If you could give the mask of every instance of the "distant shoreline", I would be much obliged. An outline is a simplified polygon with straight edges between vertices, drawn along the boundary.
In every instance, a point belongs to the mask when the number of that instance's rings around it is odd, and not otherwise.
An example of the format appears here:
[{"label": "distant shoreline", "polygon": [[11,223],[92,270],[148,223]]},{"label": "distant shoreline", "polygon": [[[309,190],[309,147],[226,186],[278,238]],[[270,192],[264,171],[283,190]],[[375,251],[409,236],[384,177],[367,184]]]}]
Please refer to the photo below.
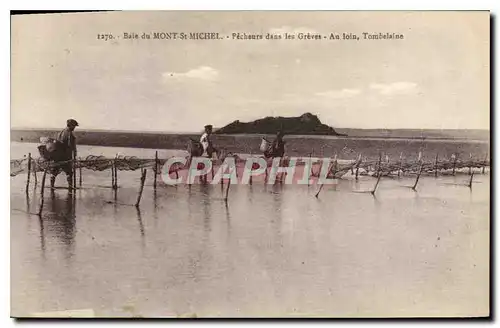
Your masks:
[{"label": "distant shoreline", "polygon": [[[285,138],[317,138],[322,139],[326,138],[337,139],[400,139],[423,140],[455,140],[478,141],[491,141],[490,130],[472,129],[420,129],[365,129],[343,128],[336,129],[347,135],[302,134],[289,134]],[[121,134],[138,136],[142,135],[177,136],[201,136],[202,131],[186,132],[175,132],[118,130],[84,129],[76,129],[75,135],[101,133],[111,135],[121,135]],[[11,140],[22,134],[32,135],[34,133],[42,135],[49,135],[56,134],[63,128],[11,128]],[[238,137],[274,137],[274,134],[263,134],[257,133],[253,134],[243,133],[236,133],[232,134],[216,134],[217,136]]]},{"label": "distant shoreline", "polygon": [[[388,136],[344,136],[340,135],[336,136],[330,135],[287,135],[283,138],[288,139],[295,139],[299,138],[312,139],[351,139],[384,140],[389,140],[393,139],[398,140],[413,140],[420,141],[418,140],[431,141],[457,141],[480,142],[489,142],[489,139],[472,139],[465,137],[446,137],[430,136],[422,137]],[[276,135],[268,134],[221,134],[218,136],[239,137],[259,138],[261,137],[272,138]]]},{"label": "distant shoreline", "polygon": [[[490,138],[481,138],[476,134],[452,136],[446,135],[438,135],[430,133],[423,138],[419,136],[410,137],[406,136],[351,136],[347,137],[335,136],[297,135],[285,136],[286,152],[288,156],[307,156],[312,153],[318,156],[333,156],[336,152],[347,159],[363,152],[363,156],[376,158],[381,152],[391,154],[392,157],[398,157],[403,152],[409,156],[415,156],[423,149],[425,156],[449,156],[453,153],[461,154],[467,156],[474,154],[483,158],[490,150]],[[198,140],[201,134],[181,134],[122,132],[104,132],[76,130],[77,145],[142,149],[169,150],[178,150],[187,151],[190,139]],[[228,152],[246,154],[260,154],[261,137],[271,140],[275,139],[274,135],[254,134],[236,134],[234,135],[214,135],[213,140],[216,146],[224,149]],[[11,142],[40,144],[40,137],[56,137],[59,129],[45,130],[11,130]],[[490,136],[488,132],[482,136]]]},{"label": "distant shoreline", "polygon": [[[479,145],[483,148],[489,148],[490,141],[489,136],[489,131],[476,131],[470,132],[455,131],[444,133],[440,131],[430,130],[426,132],[413,130],[398,131],[392,130],[370,130],[371,135],[360,135],[359,130],[347,137],[343,136],[309,135],[285,135],[289,151],[293,153],[307,154],[314,148],[317,153],[325,143],[333,149],[337,147],[342,148],[347,145],[351,148],[356,148],[364,144],[369,143],[381,150],[391,146],[386,143],[395,144],[433,144],[442,143],[453,144],[458,146],[462,144]],[[97,131],[83,130],[76,129],[75,134],[78,145],[155,149],[169,149],[186,150],[190,139],[198,140],[201,133],[172,133]],[[251,152],[258,153],[261,142],[259,138],[264,137],[269,140],[273,140],[275,136],[267,134],[218,134],[213,136],[214,143],[232,152]],[[56,137],[60,129],[25,129],[21,130],[11,129],[11,141],[18,142],[39,143],[41,137]]]}]

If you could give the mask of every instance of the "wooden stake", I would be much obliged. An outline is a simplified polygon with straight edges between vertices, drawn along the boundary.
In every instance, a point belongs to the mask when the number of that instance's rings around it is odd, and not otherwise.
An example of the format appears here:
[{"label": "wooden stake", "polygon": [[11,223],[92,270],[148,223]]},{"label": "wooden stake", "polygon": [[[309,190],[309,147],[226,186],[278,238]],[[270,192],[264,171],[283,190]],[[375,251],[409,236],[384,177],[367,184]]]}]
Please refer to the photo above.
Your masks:
[{"label": "wooden stake", "polygon": [[400,177],[401,172],[402,174],[403,168],[403,154],[401,151],[400,155],[399,168],[398,173],[398,177]]},{"label": "wooden stake", "polygon": [[417,185],[419,181],[419,180],[422,170],[423,166],[422,162],[420,162],[420,166],[414,186],[412,188],[415,192],[416,190]]},{"label": "wooden stake", "polygon": [[435,168],[434,166],[435,172],[435,176],[437,179],[438,173],[438,153],[436,153],[435,164]]},{"label": "wooden stake", "polygon": [[382,156],[380,152],[379,154],[379,158],[377,168],[377,177],[380,173],[381,169],[381,162]]},{"label": "wooden stake", "polygon": [[228,185],[226,189],[225,198],[225,202],[227,203],[229,191],[231,183],[231,179],[228,180]]},{"label": "wooden stake", "polygon": [[[328,176],[328,175],[332,170],[333,168],[334,172],[333,174],[335,175],[336,166],[337,158],[335,154],[335,163],[333,167],[331,165],[333,164],[330,164],[330,168],[329,166],[327,173],[327,178]],[[315,196],[317,199],[319,195],[325,184],[321,184],[319,189]],[[318,182],[319,180],[319,175],[318,177]]]},{"label": "wooden stake", "polygon": [[317,199],[319,195],[324,185],[325,184],[321,184],[319,189],[315,196]]},{"label": "wooden stake", "polygon": [[141,182],[140,188],[137,200],[135,206],[138,207],[139,207],[140,202],[142,195],[144,187],[144,185],[146,177],[147,170],[145,169],[141,169],[141,178],[140,182]]},{"label": "wooden stake", "polygon": [[335,175],[337,172],[337,168],[338,164],[337,159],[337,154],[335,154],[334,158],[334,162],[332,170],[332,175],[334,176],[332,176],[335,180]]},{"label": "wooden stake", "polygon": [[375,185],[373,190],[371,192],[372,195],[374,195],[381,179],[382,175],[379,171],[378,176],[378,177]]},{"label": "wooden stake", "polygon": [[[211,168],[211,181],[213,181],[214,177],[214,167],[215,161],[213,160],[210,161],[212,162],[211,165],[212,163]],[[217,163],[219,160],[219,155],[220,154],[216,153],[217,157]],[[221,164],[222,166],[222,163]]]},{"label": "wooden stake", "polygon": [[226,190],[225,197],[225,201],[227,204],[228,197],[230,186],[231,184],[229,180]]},{"label": "wooden stake", "polygon": [[156,151],[155,154],[155,163],[153,171],[154,173],[154,180],[153,187],[156,191],[157,183],[157,177],[158,171],[157,173],[158,167],[158,151]]},{"label": "wooden stake", "polygon": [[[249,184],[252,185],[252,174],[250,174],[249,180]],[[249,169],[252,170],[252,169],[253,168]]]},{"label": "wooden stake", "polygon": [[31,153],[29,153],[28,156],[28,169],[26,185],[25,191],[27,195],[28,193],[28,191],[30,182],[31,170]]},{"label": "wooden stake", "polygon": [[472,184],[473,180],[474,172],[472,172],[469,183],[469,188],[472,188]]},{"label": "wooden stake", "polygon": [[469,175],[473,174],[472,173],[472,153],[470,153],[470,160],[469,171]]},{"label": "wooden stake", "polygon": [[33,171],[34,179],[34,186],[36,190],[37,182],[37,174],[36,167],[34,167],[32,171]]},{"label": "wooden stake", "polygon": [[455,175],[455,171],[456,167],[457,158],[455,154],[452,155],[453,163],[453,169],[452,174]]},{"label": "wooden stake", "polygon": [[46,179],[47,169],[45,169],[42,177],[40,194],[40,198],[41,200],[38,214],[40,217],[43,209],[44,201],[44,193],[45,183]]},{"label": "wooden stake", "polygon": [[482,174],[485,174],[485,169],[487,160],[488,154],[486,154],[485,157],[482,169]]},{"label": "wooden stake", "polygon": [[380,153],[379,159],[379,163],[377,175],[377,180],[373,190],[371,192],[372,195],[374,195],[378,186],[382,176],[381,171],[381,155]]},{"label": "wooden stake", "polygon": [[313,169],[312,160],[312,153],[310,153],[309,156],[309,162],[311,166],[310,171],[312,172],[310,172],[307,184],[308,184],[308,188],[310,185],[310,179],[312,176],[313,171],[312,167]]},{"label": "wooden stake", "polygon": [[118,172],[116,161],[117,162],[118,153],[115,157],[114,164],[114,189],[116,190],[118,187],[117,171]]},{"label": "wooden stake", "polygon": [[82,167],[80,163],[79,170],[79,185],[81,188],[82,184]]},{"label": "wooden stake", "polygon": [[[313,163],[311,163],[311,176],[314,177]],[[310,155],[314,156],[314,148],[311,153],[313,153]]]},{"label": "wooden stake", "polygon": [[114,178],[115,180],[115,176],[114,172],[115,168],[115,164],[114,160],[113,160],[111,168],[112,182],[112,189],[114,189],[115,183]]},{"label": "wooden stake", "polygon": [[357,161],[356,168],[355,179],[358,180],[359,168],[360,165],[362,161],[362,156],[360,153],[358,157],[358,163]]},{"label": "wooden stake", "polygon": [[[250,175],[249,178],[249,185],[252,185],[252,174],[251,174]],[[248,158],[252,158],[252,152],[250,149],[250,157]],[[212,167],[212,180],[213,178],[213,165]],[[250,170],[250,174],[252,170],[253,168],[252,166],[250,169]],[[236,161],[235,162],[236,164]]]},{"label": "wooden stake", "polygon": [[76,188],[76,152],[73,152],[73,159],[71,165],[72,165],[72,169],[73,177],[72,175],[73,183],[73,190],[76,190],[77,186]]}]

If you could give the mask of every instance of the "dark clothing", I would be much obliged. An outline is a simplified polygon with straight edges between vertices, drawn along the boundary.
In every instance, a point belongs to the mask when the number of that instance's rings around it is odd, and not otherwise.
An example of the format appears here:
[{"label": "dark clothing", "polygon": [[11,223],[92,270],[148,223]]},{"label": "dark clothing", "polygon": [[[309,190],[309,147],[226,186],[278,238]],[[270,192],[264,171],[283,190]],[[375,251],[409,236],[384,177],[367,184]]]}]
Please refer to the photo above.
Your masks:
[{"label": "dark clothing", "polygon": [[269,158],[282,157],[284,156],[285,148],[285,143],[282,139],[278,139],[278,138],[274,140],[269,148],[265,153],[265,157]]},{"label": "dark clothing", "polygon": [[57,149],[59,153],[55,162],[62,162],[50,169],[51,176],[51,186],[54,186],[55,179],[62,170],[66,175],[69,187],[72,188],[73,162],[65,162],[71,160],[72,160],[74,155],[76,156],[76,139],[72,131],[67,127],[58,134],[57,141]]},{"label": "dark clothing", "polygon": [[72,159],[73,152],[77,153],[76,152],[76,139],[72,131],[67,127],[59,133],[57,140],[58,141],[64,145],[64,149],[65,153],[67,159]]},{"label": "dark clothing", "polygon": [[71,190],[73,183],[73,162],[71,161],[76,154],[76,140],[71,129],[67,127],[59,133],[56,139],[49,139],[41,145],[38,148],[41,157],[51,165],[48,171],[51,175],[50,182],[53,188],[57,176],[61,171],[66,173],[68,186]]},{"label": "dark clothing", "polygon": [[62,163],[56,166],[55,166],[50,169],[50,173],[54,178],[61,173],[61,171],[65,173],[67,177],[68,183],[68,184],[72,185],[72,180],[73,170],[72,163]]}]

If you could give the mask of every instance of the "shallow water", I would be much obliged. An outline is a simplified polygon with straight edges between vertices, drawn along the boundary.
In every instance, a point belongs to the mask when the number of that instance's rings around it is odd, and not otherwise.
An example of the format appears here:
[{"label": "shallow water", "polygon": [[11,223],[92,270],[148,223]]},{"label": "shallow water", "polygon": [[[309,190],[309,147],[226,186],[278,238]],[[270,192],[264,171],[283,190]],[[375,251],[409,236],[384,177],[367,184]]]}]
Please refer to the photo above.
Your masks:
[{"label": "shallow water", "polygon": [[[326,186],[316,199],[317,186],[291,185],[232,185],[226,207],[220,185],[160,186],[153,192],[151,175],[147,180],[139,211],[134,207],[139,187],[139,172],[119,172],[119,188],[116,194],[110,188],[110,172],[94,172],[83,170],[83,189],[77,190],[74,200],[65,189],[46,190],[42,217],[36,215],[40,201],[39,189],[30,188],[29,201],[24,194],[25,174],[11,178],[11,256],[12,316],[19,316],[48,311],[92,309],[97,316],[339,316],[464,316],[488,314],[489,289],[489,175],[475,174],[472,189],[467,187],[469,176],[421,177],[416,192],[409,188],[414,182],[414,178],[382,179],[374,198],[369,192],[375,183],[373,178],[361,177],[360,181],[342,180],[335,186]],[[93,147],[79,152],[114,156],[118,149]],[[125,154],[140,156],[154,151],[124,149]],[[24,149],[13,147],[12,156],[26,153]],[[64,186],[65,178],[62,174],[56,184]]]}]

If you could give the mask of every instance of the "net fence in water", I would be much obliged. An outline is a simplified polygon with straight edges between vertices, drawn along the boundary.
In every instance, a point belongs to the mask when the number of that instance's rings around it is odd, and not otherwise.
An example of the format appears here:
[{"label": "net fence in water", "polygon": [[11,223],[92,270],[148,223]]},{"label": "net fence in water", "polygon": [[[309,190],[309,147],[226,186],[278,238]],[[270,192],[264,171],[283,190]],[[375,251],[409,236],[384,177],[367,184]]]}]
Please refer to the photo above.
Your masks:
[{"label": "net fence in water", "polygon": [[[55,161],[48,161],[42,158],[31,158],[30,171],[41,172],[55,168],[61,167],[65,165],[72,164],[75,169],[83,168],[95,171],[102,171],[110,169],[114,166],[117,170],[128,171],[134,171],[143,168],[154,168],[158,165],[162,165],[167,160],[142,159],[132,156],[118,156],[113,158],[109,158],[104,156],[88,155],[87,157],[73,160],[53,162]],[[10,175],[15,176],[19,174],[28,172],[28,164],[29,158],[24,158],[22,159],[15,159],[10,161]]]},{"label": "net fence in water", "polygon": [[[349,171],[359,170],[361,175],[367,175],[382,174],[387,175],[403,173],[434,173],[438,171],[442,173],[448,171],[458,172],[464,169],[482,168],[489,167],[490,163],[489,159],[479,160],[475,160],[471,158],[468,160],[462,160],[455,158],[445,159],[438,161],[431,161],[425,162],[420,160],[406,161],[402,158],[394,161],[383,160],[371,160],[359,158],[355,160],[343,160],[337,161],[330,158],[330,163],[335,163],[331,168],[335,177],[340,177]],[[158,173],[159,169],[166,163],[168,159],[144,159],[133,156],[127,156],[119,155],[111,158],[103,156],[89,155],[87,157],[74,160],[54,162],[55,161],[48,161],[42,158],[31,158],[30,169],[31,172],[41,172],[66,165],[71,162],[75,169],[82,168],[94,171],[101,171],[108,170],[114,167],[118,170],[123,171],[132,171],[149,168]],[[28,165],[29,157],[21,159],[14,159],[10,161],[10,175],[15,176],[24,173],[28,173]],[[187,165],[180,163],[176,163],[170,168],[169,172],[186,169]],[[245,160],[236,155],[230,154],[234,158],[237,165],[245,164]],[[212,160],[214,166],[222,164],[224,158]],[[313,159],[312,165],[321,165],[324,159]],[[281,166],[288,166],[289,162],[289,158],[282,158]],[[298,158],[296,165],[300,166],[305,164],[300,160],[307,160],[307,157]],[[272,159],[265,160],[270,167]]]}]

